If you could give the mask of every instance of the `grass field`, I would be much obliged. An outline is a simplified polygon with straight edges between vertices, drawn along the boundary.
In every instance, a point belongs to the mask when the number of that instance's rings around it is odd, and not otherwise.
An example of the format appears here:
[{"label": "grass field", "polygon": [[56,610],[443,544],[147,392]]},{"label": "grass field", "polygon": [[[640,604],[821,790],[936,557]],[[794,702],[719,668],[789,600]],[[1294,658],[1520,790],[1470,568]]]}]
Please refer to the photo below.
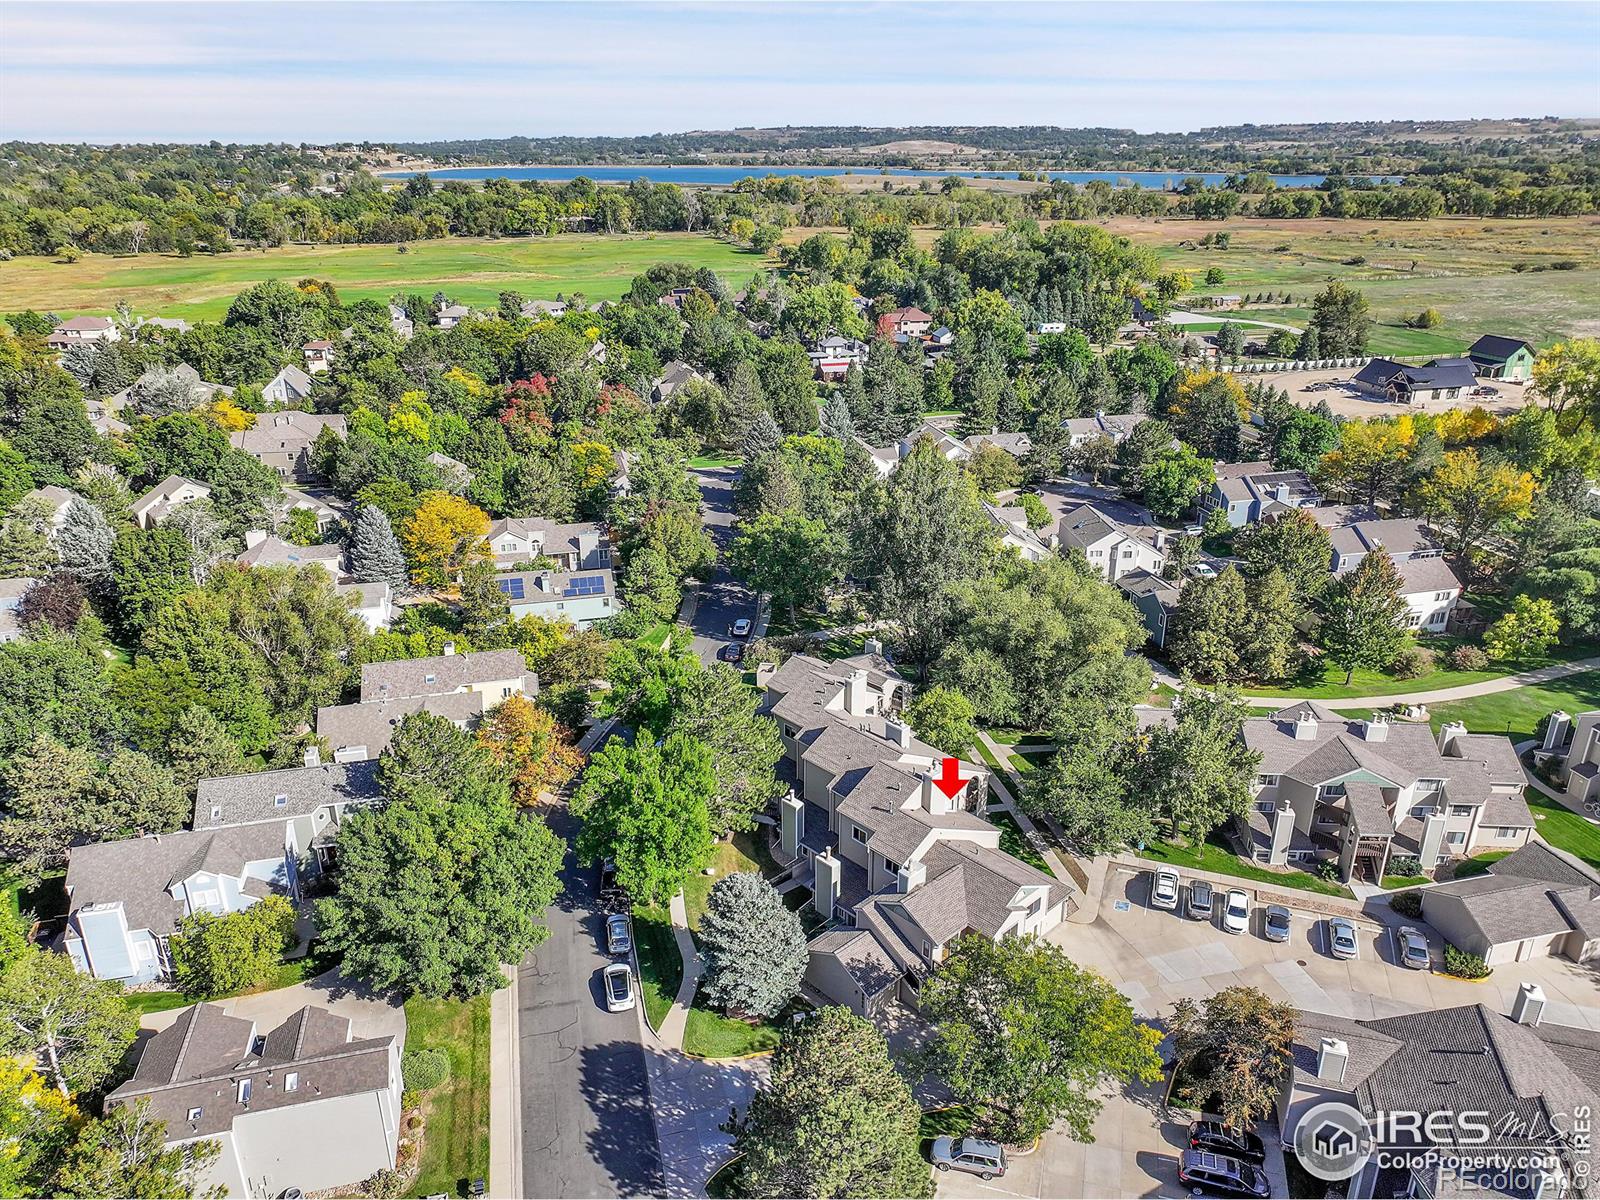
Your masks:
[{"label": "grass field", "polygon": [[1292,888],[1325,895],[1350,897],[1352,893],[1344,886],[1300,870],[1267,870],[1239,857],[1227,846],[1210,840],[1191,847],[1156,840],[1137,852],[1139,857],[1178,867],[1231,876],[1266,884]]},{"label": "grass field", "polygon": [[766,261],[760,256],[703,234],[563,235],[539,239],[445,239],[412,243],[402,256],[393,245],[291,247],[184,259],[170,255],[115,256],[87,255],[74,265],[39,257],[16,258],[0,269],[0,313],[32,308],[64,315],[109,313],[119,300],[127,300],[139,315],[203,319],[220,319],[235,294],[271,277],[293,281],[310,276],[334,282],[342,299],[386,299],[399,290],[430,295],[442,289],[458,302],[493,307],[501,290],[517,290],[529,298],[548,298],[581,290],[590,300],[620,298],[636,275],[658,262],[680,261],[715,270],[738,285]]},{"label": "grass field", "polygon": [[1600,868],[1600,828],[1582,817],[1531,788],[1525,789],[1525,796],[1535,819],[1537,832],[1547,843],[1579,858],[1595,868]]},{"label": "grass field", "polygon": [[[1290,292],[1295,301],[1286,307],[1250,306],[1240,316],[1303,325],[1310,297],[1330,279],[1341,279],[1366,294],[1376,322],[1369,349],[1386,354],[1440,354],[1462,350],[1483,332],[1496,332],[1542,343],[1600,332],[1600,313],[1593,300],[1600,292],[1600,217],[1537,220],[1443,218],[1425,222],[1239,219],[1220,222],[1118,218],[1105,223],[1112,231],[1153,247],[1166,267],[1187,270],[1198,282],[1212,266],[1224,272],[1223,284],[1197,287],[1195,295]],[[1439,309],[1444,323],[1432,331],[1407,330],[1402,323],[1428,306]],[[1200,237],[1226,231],[1231,241],[1227,250],[1197,247]],[[1566,261],[1577,263],[1575,270],[1517,270]]]},{"label": "grass field", "polygon": [[1445,656],[1449,649],[1461,643],[1460,639],[1431,639],[1422,644],[1438,653],[1439,667],[1415,678],[1401,679],[1379,670],[1357,669],[1349,684],[1344,683],[1344,670],[1328,662],[1312,662],[1301,676],[1288,683],[1242,689],[1242,695],[1321,699],[1400,695],[1462,686],[1600,654],[1600,648],[1591,643],[1552,647],[1549,653],[1518,660],[1502,662],[1480,671],[1459,671],[1447,667]]},{"label": "grass field", "polygon": [[1510,691],[1430,706],[1430,718],[1435,728],[1447,721],[1461,721],[1472,732],[1505,734],[1517,742],[1530,739],[1539,720],[1557,709],[1573,714],[1600,707],[1600,671],[1589,671],[1546,684],[1520,687]]},{"label": "grass field", "polygon": [[[423,1148],[417,1176],[407,1194],[465,1196],[472,1180],[489,1176],[490,1065],[490,997],[486,995],[467,1001],[413,999],[406,1003],[407,1050],[434,1048],[444,1050],[450,1059],[450,1077],[445,1083],[425,1094],[421,1107],[425,1125]],[[502,1192],[505,1181],[497,1181]]]}]

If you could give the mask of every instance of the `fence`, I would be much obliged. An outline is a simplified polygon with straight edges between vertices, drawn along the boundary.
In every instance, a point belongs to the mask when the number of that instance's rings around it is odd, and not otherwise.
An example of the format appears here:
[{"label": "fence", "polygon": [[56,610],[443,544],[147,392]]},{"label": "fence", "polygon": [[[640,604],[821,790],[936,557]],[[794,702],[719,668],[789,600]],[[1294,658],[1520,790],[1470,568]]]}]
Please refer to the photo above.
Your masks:
[{"label": "fence", "polygon": [[[1306,360],[1292,360],[1272,362],[1243,362],[1222,364],[1218,370],[1240,374],[1266,374],[1318,370],[1349,369],[1358,370],[1374,359],[1370,356]],[[1418,356],[1386,356],[1387,361],[1422,364],[1437,359],[1439,355],[1422,355]]]}]

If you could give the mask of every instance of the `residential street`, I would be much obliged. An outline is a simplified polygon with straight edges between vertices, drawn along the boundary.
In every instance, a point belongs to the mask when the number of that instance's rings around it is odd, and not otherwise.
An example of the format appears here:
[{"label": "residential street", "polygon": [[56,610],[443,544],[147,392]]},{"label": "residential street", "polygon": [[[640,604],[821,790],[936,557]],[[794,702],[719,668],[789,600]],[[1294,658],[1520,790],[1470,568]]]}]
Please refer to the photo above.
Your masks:
[{"label": "residential street", "polygon": [[[756,597],[732,577],[723,561],[718,562],[712,581],[700,587],[693,615],[688,621],[695,634],[692,647],[701,660],[708,663],[715,661],[718,650],[730,641],[729,628],[740,617],[756,621]],[[732,488],[738,473],[736,468],[696,470],[693,474],[699,485],[702,499],[702,521],[724,556],[731,541],[734,517]]]},{"label": "residential street", "polygon": [[[569,852],[563,868],[563,893],[547,914],[552,936],[521,964],[518,985],[523,1193],[527,1196],[573,1198],[659,1194],[663,1185],[638,1012],[607,1014],[601,1000],[600,973],[609,960],[601,949],[603,915],[597,905],[595,871]],[[551,829],[569,841],[575,824],[562,805],[549,814]]]}]

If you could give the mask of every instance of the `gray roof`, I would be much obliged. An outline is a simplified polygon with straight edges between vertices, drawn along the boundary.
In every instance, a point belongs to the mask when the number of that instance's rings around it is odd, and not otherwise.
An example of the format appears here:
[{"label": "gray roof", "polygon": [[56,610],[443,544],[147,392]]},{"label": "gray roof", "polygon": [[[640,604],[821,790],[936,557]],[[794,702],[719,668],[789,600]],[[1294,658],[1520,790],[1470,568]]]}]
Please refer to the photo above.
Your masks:
[{"label": "gray roof", "polygon": [[[503,571],[495,577],[511,605],[532,605],[564,603],[571,600],[611,597],[616,594],[614,576],[611,568],[597,568],[566,572],[555,570]],[[514,581],[520,581],[521,596],[516,594]]]},{"label": "gray roof", "polygon": [[1600,878],[1574,859],[1540,843],[1531,843],[1491,864],[1483,875],[1445,883],[1424,892],[1424,905],[1434,893],[1457,899],[1482,936],[1492,945],[1578,930],[1587,938],[1600,936]]},{"label": "gray roof", "polygon": [[1446,591],[1461,591],[1462,584],[1442,557],[1403,558],[1395,563],[1402,580],[1402,594],[1416,594]]},{"label": "gray roof", "polygon": [[1242,463],[1220,463],[1215,465],[1216,489],[1229,501],[1255,500],[1267,502],[1276,498],[1273,493],[1279,488],[1287,488],[1292,499],[1319,495],[1304,470],[1275,471],[1268,461]]},{"label": "gray roof", "polygon": [[1113,534],[1117,534],[1144,542],[1154,547],[1162,532],[1155,527],[1135,526],[1117,521],[1105,515],[1091,504],[1080,504],[1064,512],[1058,526],[1058,536],[1062,545],[1085,549]]},{"label": "gray roof", "polygon": [[235,557],[235,562],[244,566],[304,566],[330,564],[337,570],[342,562],[344,550],[337,544],[296,545],[274,535],[269,535]]},{"label": "gray roof", "polygon": [[[394,1036],[353,1041],[349,1019],[310,1005],[299,1010],[266,1034],[258,1054],[255,1022],[227,1015],[219,1005],[201,1004],[183,1011],[172,1025],[151,1037],[144,1045],[134,1076],[107,1097],[108,1108],[148,1097],[154,1117],[166,1123],[168,1139],[179,1140],[216,1135],[228,1131],[237,1116],[388,1089],[394,1069]],[[243,1078],[252,1081],[247,1103],[240,1103],[238,1085]],[[289,1071],[299,1076],[293,1089],[286,1086]]]},{"label": "gray roof", "polygon": [[1413,389],[1433,389],[1475,386],[1476,373],[1470,360],[1463,358],[1438,359],[1424,366],[1410,366],[1379,358],[1369,361],[1355,376],[1355,382],[1384,388],[1397,379],[1402,379]]},{"label": "gray roof", "polygon": [[158,936],[171,934],[184,913],[182,904],[166,890],[199,870],[238,876],[248,863],[281,860],[286,852],[285,835],[281,822],[260,824],[177,833],[78,846],[69,851],[67,882],[72,912],[89,905],[121,903],[129,929],[148,929]]},{"label": "gray roof", "polygon": [[270,387],[274,383],[282,380],[288,387],[301,396],[308,395],[313,385],[311,377],[300,368],[292,365],[283,367],[265,387]]},{"label": "gray roof", "polygon": [[360,696],[362,702],[426,695],[440,695],[481,684],[502,680],[521,679],[531,674],[520,650],[506,649],[365,664],[362,669]]},{"label": "gray roof", "polygon": [[839,929],[823,933],[810,943],[808,949],[811,954],[825,955],[836,959],[869,998],[876,997],[896,985],[902,976],[903,970],[887,952],[874,934],[864,929]]},{"label": "gray roof", "polygon": [[[303,449],[312,444],[325,428],[331,428],[342,437],[347,431],[346,417],[339,415],[323,415],[288,409],[263,412],[251,428],[230,433],[230,441],[232,445],[252,455],[293,452]],[[289,382],[299,387],[298,382],[290,376]],[[285,367],[284,374],[298,369]],[[307,377],[304,389],[309,388],[310,382]]]},{"label": "gray roof", "polygon": [[1155,598],[1168,607],[1176,605],[1182,589],[1176,582],[1167,580],[1141,569],[1119,576],[1116,585],[1131,596],[1149,596]]},{"label": "gray roof", "polygon": [[416,712],[429,712],[457,723],[475,722],[485,710],[485,697],[479,692],[462,692],[436,696],[425,696],[323,707],[317,711],[317,732],[336,752],[345,748],[364,747],[369,758],[377,758],[387,747],[396,727],[404,717]]},{"label": "gray roof", "polygon": [[869,832],[868,848],[893,862],[904,863],[930,835],[940,830],[960,830],[983,833],[993,832],[995,827],[980,817],[960,809],[942,814],[931,814],[919,804],[906,807],[923,786],[915,773],[882,760],[882,753],[866,771],[848,773],[835,787],[842,795],[835,810]]},{"label": "gray roof", "polygon": [[1511,357],[1519,350],[1525,350],[1530,354],[1536,354],[1535,346],[1526,341],[1497,335],[1487,334],[1478,338],[1468,350],[1468,356],[1473,359],[1494,362],[1503,362]]},{"label": "gray roof", "polygon": [[[261,822],[276,822],[311,813],[323,807],[375,800],[379,795],[374,762],[328,764],[201,780],[198,784],[193,823],[196,830]],[[213,807],[222,809],[216,818],[211,817]],[[285,803],[276,803],[280,795]]]},{"label": "gray roof", "polygon": [[965,445],[974,452],[986,445],[1000,449],[1018,458],[1024,458],[1029,452],[1032,445],[1031,440],[1025,432],[995,432],[970,436],[965,439]]}]

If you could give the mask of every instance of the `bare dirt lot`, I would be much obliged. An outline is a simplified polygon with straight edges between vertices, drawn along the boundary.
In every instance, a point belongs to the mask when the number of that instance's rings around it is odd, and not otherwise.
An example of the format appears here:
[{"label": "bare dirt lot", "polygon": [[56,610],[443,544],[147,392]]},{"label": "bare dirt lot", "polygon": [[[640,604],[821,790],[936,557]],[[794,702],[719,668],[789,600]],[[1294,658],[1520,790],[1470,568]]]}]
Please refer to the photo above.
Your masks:
[{"label": "bare dirt lot", "polygon": [[1524,386],[1502,382],[1484,381],[1484,386],[1493,387],[1496,394],[1491,397],[1463,397],[1453,401],[1432,401],[1402,404],[1375,399],[1357,391],[1348,381],[1356,372],[1352,367],[1333,370],[1277,373],[1269,375],[1241,375],[1240,380],[1268,382],[1287,391],[1293,402],[1309,408],[1325,400],[1336,416],[1362,418],[1394,416],[1407,412],[1440,412],[1452,409],[1468,409],[1480,406],[1494,414],[1507,414],[1520,410],[1528,400],[1528,389]]}]

